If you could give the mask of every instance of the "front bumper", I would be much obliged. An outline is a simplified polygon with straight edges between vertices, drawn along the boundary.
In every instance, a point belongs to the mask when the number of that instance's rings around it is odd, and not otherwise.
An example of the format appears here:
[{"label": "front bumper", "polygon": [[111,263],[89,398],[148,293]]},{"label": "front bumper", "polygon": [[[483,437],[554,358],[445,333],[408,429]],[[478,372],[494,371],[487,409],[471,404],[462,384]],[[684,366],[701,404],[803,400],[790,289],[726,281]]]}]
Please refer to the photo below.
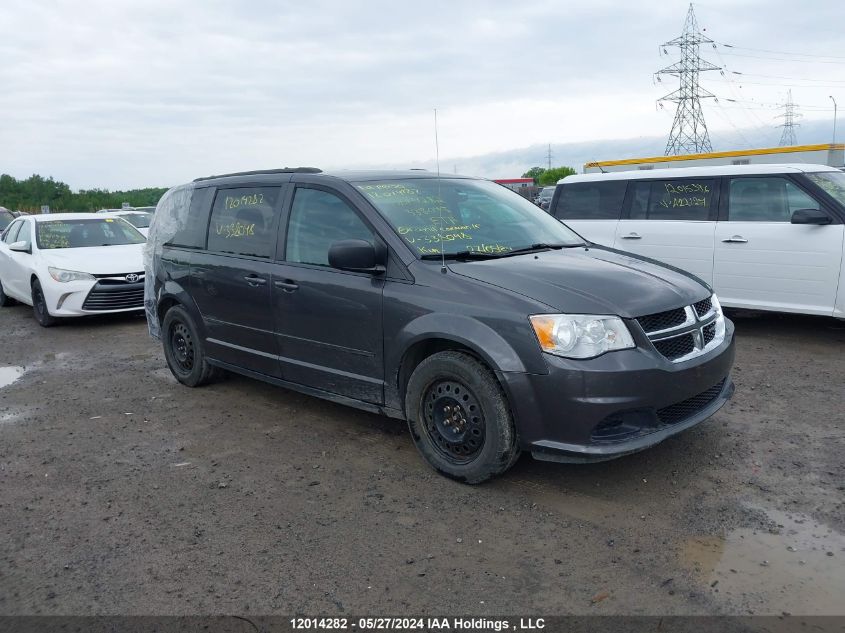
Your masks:
[{"label": "front bumper", "polygon": [[143,310],[143,294],[144,282],[115,284],[108,285],[103,281],[81,280],[62,283],[50,279],[46,282],[42,280],[42,289],[51,316],[63,317],[128,312]]},{"label": "front bumper", "polygon": [[671,363],[653,349],[639,348],[609,353],[591,360],[571,360],[546,354],[549,374],[501,373],[512,408],[522,449],[531,452],[535,458],[554,461],[583,462],[611,459],[648,448],[709,418],[729,400],[735,390],[730,375],[735,353],[733,323],[726,319],[726,335],[722,344],[704,355],[679,363]]}]

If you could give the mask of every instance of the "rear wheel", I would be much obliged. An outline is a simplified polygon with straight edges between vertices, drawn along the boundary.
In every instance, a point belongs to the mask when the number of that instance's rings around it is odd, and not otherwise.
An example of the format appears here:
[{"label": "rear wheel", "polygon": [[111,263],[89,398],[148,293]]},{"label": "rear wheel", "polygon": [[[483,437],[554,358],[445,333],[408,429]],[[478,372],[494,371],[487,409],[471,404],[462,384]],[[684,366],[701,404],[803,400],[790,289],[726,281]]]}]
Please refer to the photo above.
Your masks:
[{"label": "rear wheel", "polygon": [[193,320],[184,308],[178,305],[170,308],[165,315],[162,326],[162,339],[165,356],[168,366],[176,379],[183,384],[192,387],[200,386],[209,382],[219,374],[219,370],[207,362],[204,352],[204,347]]},{"label": "rear wheel", "polygon": [[43,292],[40,282],[37,279],[32,282],[32,300],[34,317],[39,324],[44,327],[50,327],[56,324],[58,319],[50,314]]},{"label": "rear wheel", "polygon": [[435,354],[422,361],[412,374],[406,392],[406,410],[412,438],[423,457],[439,472],[451,478],[471,484],[479,483],[504,472],[515,462],[519,454],[513,420],[507,400],[494,374],[483,364],[473,357],[463,352],[448,351]]},{"label": "rear wheel", "polygon": [[0,307],[6,307],[16,304],[15,300],[5,294],[2,283],[2,280],[0,280]]}]

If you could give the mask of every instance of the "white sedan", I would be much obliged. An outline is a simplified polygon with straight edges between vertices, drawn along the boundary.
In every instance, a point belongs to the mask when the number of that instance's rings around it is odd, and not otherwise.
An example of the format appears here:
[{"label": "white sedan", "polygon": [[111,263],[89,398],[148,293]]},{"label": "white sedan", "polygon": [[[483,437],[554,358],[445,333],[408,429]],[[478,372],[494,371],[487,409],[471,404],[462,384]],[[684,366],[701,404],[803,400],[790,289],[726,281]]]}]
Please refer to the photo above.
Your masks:
[{"label": "white sedan", "polygon": [[119,217],[80,213],[76,214],[55,214],[20,217],[8,226],[0,241],[0,306],[8,305],[16,300],[33,306],[35,318],[43,327],[53,325],[57,318],[107,313],[143,310],[144,282],[142,253],[146,238],[133,226]]},{"label": "white sedan", "polygon": [[131,224],[147,238],[149,227],[153,217],[153,214],[149,212],[135,209],[127,209],[125,210],[111,210],[107,211],[109,216],[120,217]]}]

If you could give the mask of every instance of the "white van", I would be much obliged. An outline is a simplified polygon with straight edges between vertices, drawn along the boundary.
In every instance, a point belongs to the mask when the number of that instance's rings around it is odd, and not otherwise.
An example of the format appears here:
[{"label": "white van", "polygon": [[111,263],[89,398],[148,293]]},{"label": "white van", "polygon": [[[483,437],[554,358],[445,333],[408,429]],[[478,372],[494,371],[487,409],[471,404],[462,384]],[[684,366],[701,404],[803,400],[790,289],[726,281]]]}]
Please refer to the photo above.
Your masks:
[{"label": "white van", "polygon": [[590,241],[656,259],[693,273],[712,285],[723,306],[833,316],[845,319],[845,264],[842,251],[845,241],[845,173],[829,166],[798,164],[793,165],[761,164],[648,170],[567,176],[558,182],[549,212]]}]

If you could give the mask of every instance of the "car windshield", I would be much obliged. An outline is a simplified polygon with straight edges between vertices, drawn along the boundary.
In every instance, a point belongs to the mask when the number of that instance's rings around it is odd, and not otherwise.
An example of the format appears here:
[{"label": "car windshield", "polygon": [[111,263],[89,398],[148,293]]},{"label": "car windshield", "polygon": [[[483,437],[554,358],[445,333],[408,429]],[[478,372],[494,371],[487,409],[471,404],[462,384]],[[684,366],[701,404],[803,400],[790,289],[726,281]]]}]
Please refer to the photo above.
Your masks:
[{"label": "car windshield", "polygon": [[0,211],[0,231],[4,231],[15,218],[12,213],[7,211]]},{"label": "car windshield", "polygon": [[36,241],[39,249],[51,249],[111,246],[143,243],[146,239],[133,226],[119,218],[54,220],[37,222]]},{"label": "car windshield", "polygon": [[823,189],[831,196],[837,200],[840,204],[845,205],[845,173],[839,172],[816,172],[805,174],[810,180]]},{"label": "car windshield", "polygon": [[443,255],[447,256],[476,255],[495,257],[526,250],[579,246],[585,243],[583,239],[521,196],[497,184],[488,181],[465,179],[427,178],[354,183],[356,187],[365,195],[405,241],[422,257]]},{"label": "car windshield", "polygon": [[540,197],[545,198],[549,198],[549,199],[553,197],[554,189],[551,190],[543,189],[540,194]]},{"label": "car windshield", "polygon": [[122,214],[120,217],[130,223],[137,228],[149,228],[153,214],[147,213],[131,213],[129,214]]}]

